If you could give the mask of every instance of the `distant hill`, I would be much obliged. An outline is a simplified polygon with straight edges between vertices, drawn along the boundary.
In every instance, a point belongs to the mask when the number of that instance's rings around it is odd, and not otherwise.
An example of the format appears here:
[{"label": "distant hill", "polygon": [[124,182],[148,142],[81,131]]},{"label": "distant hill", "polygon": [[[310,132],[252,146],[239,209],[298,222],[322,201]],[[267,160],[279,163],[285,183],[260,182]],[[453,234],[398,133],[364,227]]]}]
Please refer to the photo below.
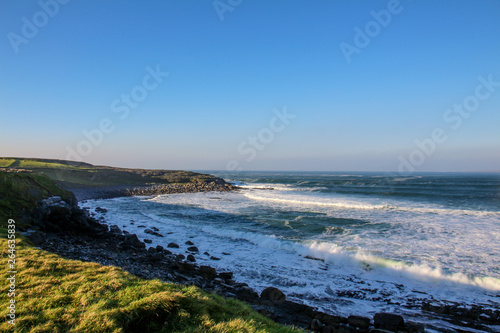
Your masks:
[{"label": "distant hill", "polygon": [[4,157],[0,159],[0,171],[13,172],[30,172],[39,174],[43,174],[54,180],[67,189],[87,187],[99,187],[123,185],[134,186],[165,184],[210,183],[211,182],[221,183],[221,179],[207,174],[202,174],[188,171],[172,170],[159,170],[137,169],[120,168],[105,166],[95,166],[89,163],[50,159],[26,158]]}]

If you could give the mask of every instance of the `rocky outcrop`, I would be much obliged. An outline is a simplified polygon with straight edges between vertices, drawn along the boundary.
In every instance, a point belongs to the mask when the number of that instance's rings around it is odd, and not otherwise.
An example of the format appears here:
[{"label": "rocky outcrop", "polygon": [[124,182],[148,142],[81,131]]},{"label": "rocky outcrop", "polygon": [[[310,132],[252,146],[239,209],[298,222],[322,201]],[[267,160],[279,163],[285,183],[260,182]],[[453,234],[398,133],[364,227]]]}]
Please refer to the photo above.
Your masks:
[{"label": "rocky outcrop", "polygon": [[68,202],[57,196],[53,196],[39,202],[38,206],[33,213],[33,218],[34,222],[33,227],[42,231],[49,232],[66,232],[68,231],[101,233],[107,231],[108,227],[100,223],[96,220],[89,216],[88,212],[78,207],[76,200]]}]

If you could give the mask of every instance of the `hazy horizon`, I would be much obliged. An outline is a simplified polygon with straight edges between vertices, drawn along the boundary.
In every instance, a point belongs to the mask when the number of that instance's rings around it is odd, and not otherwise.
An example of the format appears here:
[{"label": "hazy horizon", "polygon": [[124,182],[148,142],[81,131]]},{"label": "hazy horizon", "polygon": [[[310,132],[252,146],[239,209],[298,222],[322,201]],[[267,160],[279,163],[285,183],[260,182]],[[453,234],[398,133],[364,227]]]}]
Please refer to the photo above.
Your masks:
[{"label": "hazy horizon", "polygon": [[42,0],[0,3],[0,31],[4,37],[0,45],[0,111],[0,155],[76,160],[98,165],[154,169],[274,171],[405,172],[498,172],[500,165],[500,74],[499,70],[500,46],[495,37],[500,28],[500,1],[414,1],[408,0],[316,2],[312,4],[301,1],[218,1],[199,3],[186,1],[116,2]]}]

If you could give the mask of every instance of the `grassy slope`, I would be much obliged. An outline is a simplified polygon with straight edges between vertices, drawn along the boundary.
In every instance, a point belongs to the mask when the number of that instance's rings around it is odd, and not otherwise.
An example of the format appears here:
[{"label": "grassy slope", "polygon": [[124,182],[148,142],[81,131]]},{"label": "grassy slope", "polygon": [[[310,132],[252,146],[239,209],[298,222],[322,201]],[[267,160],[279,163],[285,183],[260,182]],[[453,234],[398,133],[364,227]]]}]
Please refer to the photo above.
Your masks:
[{"label": "grassy slope", "polygon": [[24,173],[8,173],[0,171],[0,227],[5,227],[9,218],[15,218],[19,222],[17,227],[21,227],[29,221],[25,220],[27,214],[35,208],[38,201],[55,195],[60,196],[66,201],[71,202],[74,198],[72,193],[62,189],[49,178],[44,175]]},{"label": "grassy slope", "polygon": [[[18,240],[16,250],[17,260],[16,332],[284,332],[300,332],[279,325],[256,313],[243,303],[208,294],[193,286],[185,286],[153,280],[142,280],[116,267],[108,267],[97,264],[64,259],[56,255],[30,246],[27,240]],[[0,242],[2,253],[0,267],[7,267],[7,240],[1,237]],[[9,304],[7,281],[2,281],[0,288],[0,296],[1,304]],[[11,325],[4,319],[0,324],[0,331],[6,332],[13,331]],[[8,311],[3,305],[0,312],[3,319]]]},{"label": "grassy slope", "polygon": [[96,166],[86,163],[59,160],[39,159],[7,158],[0,158],[0,171],[3,169],[18,169],[26,170],[40,174],[44,174],[68,188],[75,188],[89,186],[104,186],[127,185],[134,186],[150,184],[180,184],[192,182],[203,182],[210,181],[215,178],[213,176],[186,171],[170,170],[154,170],[132,169],[118,168],[103,166]]}]

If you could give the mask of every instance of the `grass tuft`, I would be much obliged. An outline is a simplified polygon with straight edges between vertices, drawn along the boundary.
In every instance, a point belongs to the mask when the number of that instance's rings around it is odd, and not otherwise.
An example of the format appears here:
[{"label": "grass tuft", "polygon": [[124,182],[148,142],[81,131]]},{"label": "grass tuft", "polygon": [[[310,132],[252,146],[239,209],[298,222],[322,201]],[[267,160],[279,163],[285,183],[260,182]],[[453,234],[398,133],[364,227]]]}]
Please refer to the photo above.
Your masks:
[{"label": "grass tuft", "polygon": [[[18,237],[16,251],[17,261],[16,292],[16,332],[193,332],[300,332],[297,330],[281,326],[256,313],[243,303],[206,293],[193,286],[185,286],[153,280],[140,279],[117,267],[102,266],[98,264],[65,259],[54,254],[32,247],[27,240]],[[8,303],[7,283],[3,282],[0,287],[0,299],[3,305]],[[13,332],[12,326],[4,320],[0,324],[0,332]],[[3,250],[0,265],[7,268],[7,252]],[[7,240],[1,237],[0,244],[1,249],[7,249]],[[4,319],[7,313],[6,308],[2,307],[1,314]]]}]

